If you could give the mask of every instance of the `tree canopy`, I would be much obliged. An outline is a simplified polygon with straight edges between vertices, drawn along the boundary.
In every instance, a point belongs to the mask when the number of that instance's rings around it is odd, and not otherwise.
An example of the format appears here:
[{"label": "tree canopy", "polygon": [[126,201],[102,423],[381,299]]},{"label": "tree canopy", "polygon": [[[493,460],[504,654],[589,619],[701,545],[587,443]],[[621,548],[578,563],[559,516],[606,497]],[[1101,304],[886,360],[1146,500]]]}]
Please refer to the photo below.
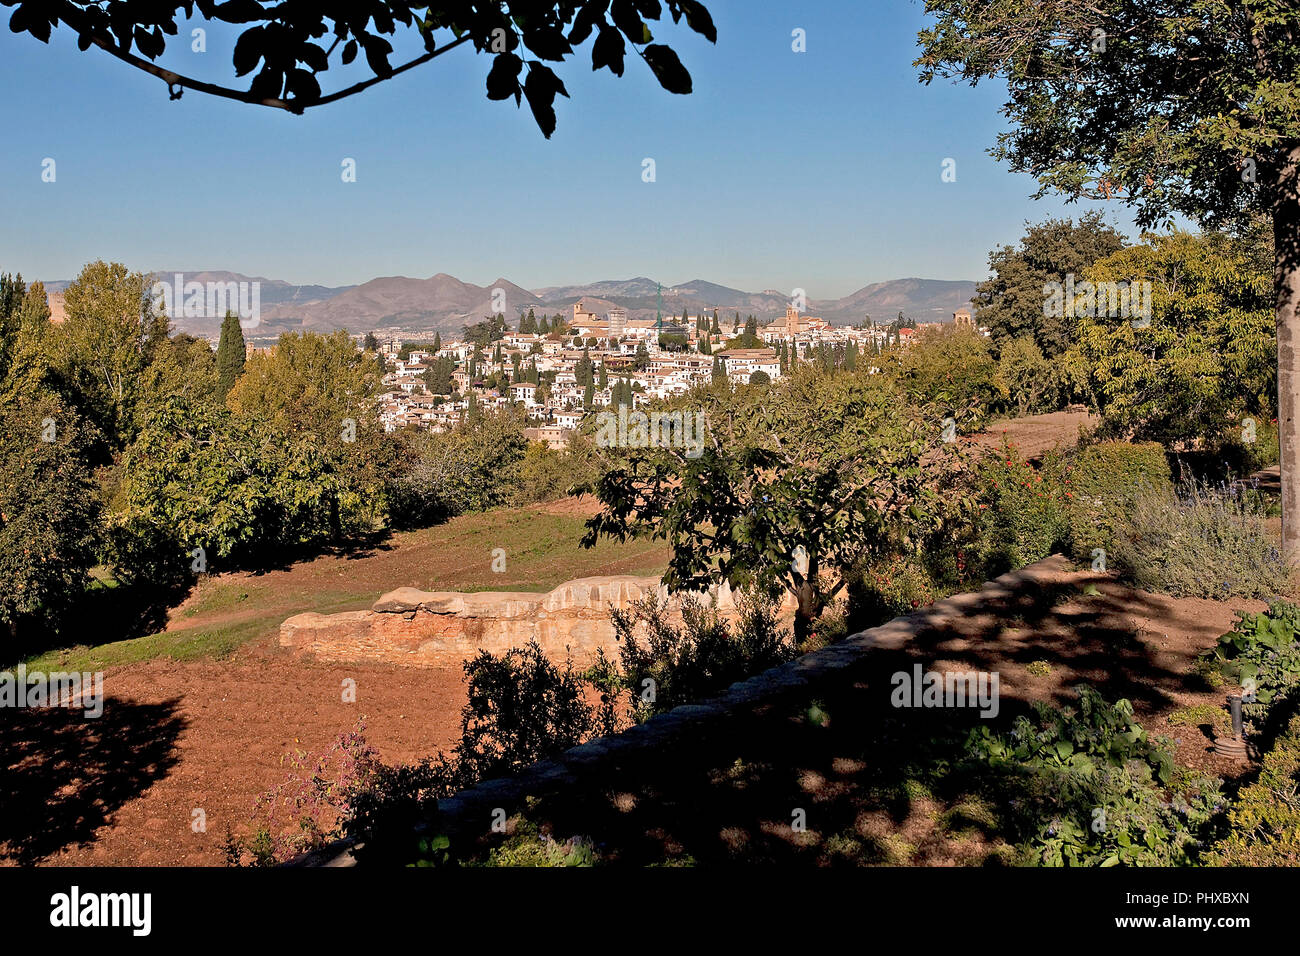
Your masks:
[{"label": "tree canopy", "polygon": [[945,77],[972,84],[993,76],[1006,82],[1008,98],[1002,110],[1011,123],[990,152],[1015,171],[1030,173],[1039,183],[1038,197],[1054,191],[1072,201],[1087,198],[1121,201],[1134,208],[1139,225],[1171,224],[1176,214],[1187,215],[1206,229],[1246,229],[1260,213],[1271,219],[1274,233],[1274,307],[1277,330],[1279,435],[1282,468],[1283,548],[1289,564],[1300,565],[1300,440],[1296,419],[1300,406],[1300,108],[1300,7],[1292,0],[1020,0],[978,4],[967,0],[926,0],[926,11],[935,19],[919,36],[922,52],[916,61],[922,83]]},{"label": "tree canopy", "polygon": [[[81,51],[94,46],[167,83],[171,99],[179,99],[186,89],[296,113],[350,96],[465,44],[493,58],[486,82],[488,99],[526,101],[543,133],[549,138],[556,126],[555,96],[569,96],[563,83],[547,63],[562,62],[593,36],[591,68],[623,76],[629,43],[665,90],[681,94],[691,93],[691,76],[671,47],[656,42],[647,22],[660,20],[665,6],[673,20],[716,43],[716,29],[707,8],[698,0],[532,0],[500,0],[490,3],[461,0],[435,5],[411,4],[398,0],[326,5],[258,2],[254,0],[187,0],[169,5],[140,0],[34,2],[30,0],[2,0],[5,6],[16,7],[9,28],[46,42],[61,23],[76,31]],[[156,63],[196,11],[204,20],[242,27],[231,53],[235,77],[253,76],[247,89],[241,90],[185,76]],[[349,66],[363,55],[370,77],[327,93],[320,78],[333,66]],[[420,51],[394,66],[395,47],[389,37]]]}]

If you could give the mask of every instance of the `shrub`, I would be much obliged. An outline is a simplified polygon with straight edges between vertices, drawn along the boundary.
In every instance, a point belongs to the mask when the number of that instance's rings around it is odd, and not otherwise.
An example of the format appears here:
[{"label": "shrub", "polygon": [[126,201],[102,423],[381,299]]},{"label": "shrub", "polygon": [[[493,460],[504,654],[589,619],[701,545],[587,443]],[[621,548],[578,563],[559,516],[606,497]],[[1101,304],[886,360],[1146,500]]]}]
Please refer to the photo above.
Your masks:
[{"label": "shrub", "polygon": [[981,459],[974,472],[976,510],[973,526],[974,535],[973,556],[989,577],[1035,562],[1065,547],[1069,540],[1068,501],[1071,493],[1063,470],[1054,461],[1047,467],[1036,469],[1020,458],[1013,445],[1006,443],[1000,450]]},{"label": "shrub", "polygon": [[601,727],[585,698],[585,684],[567,660],[562,669],[551,662],[534,640],[525,647],[513,649],[498,657],[483,651],[463,665],[469,682],[467,703],[462,713],[462,736],[454,751],[458,774],[464,787],[494,776],[509,775],[533,763],[546,759],[584,742],[596,732],[611,732],[613,728]]},{"label": "shrub", "polygon": [[1300,866],[1300,802],[1296,798],[1300,785],[1300,716],[1295,716],[1264,759],[1257,779],[1239,792],[1235,803],[1229,814],[1230,833],[1205,858],[1206,864],[1221,866]]},{"label": "shrub", "polygon": [[1218,454],[1231,476],[1246,476],[1279,463],[1280,458],[1278,426],[1275,419],[1271,420],[1260,416],[1251,419],[1254,423],[1253,435],[1244,427],[1232,429],[1218,450]]},{"label": "shrub", "polygon": [[524,459],[528,445],[523,436],[523,420],[518,413],[502,410],[463,424],[453,432],[445,434],[422,434],[414,438],[412,459],[390,480],[387,493],[392,502],[396,522],[405,527],[413,527],[443,521],[461,514],[482,511],[509,502],[514,494],[519,465]]},{"label": "shrub", "polygon": [[1289,575],[1273,536],[1265,525],[1265,507],[1259,495],[1237,485],[1215,487],[1191,479],[1180,484],[1177,495],[1151,487],[1140,489],[1134,496],[1130,513],[1117,530],[1114,549],[1117,560],[1137,586],[1179,597],[1234,598],[1257,598],[1278,594],[1288,587]]},{"label": "shrub", "polygon": [[282,863],[303,852],[321,847],[343,835],[343,822],[350,814],[354,796],[372,784],[380,766],[377,751],[364,741],[364,718],[354,730],[340,735],[326,752],[314,755],[300,750],[288,758],[290,770],[286,780],[260,797],[254,811],[256,822],[252,834],[241,840],[227,830],[225,853],[229,863],[239,866],[247,857],[256,867]]},{"label": "shrub", "polygon": [[855,587],[850,594],[849,617],[853,627],[871,626],[907,613],[934,602],[939,595],[939,587],[921,560],[911,556],[896,558],[882,562],[864,572],[860,587]]},{"label": "shrub", "polygon": [[576,434],[571,437],[569,448],[562,450],[556,450],[541,442],[530,442],[517,471],[513,484],[512,501],[516,505],[558,499],[568,494],[570,488],[593,479],[596,475],[596,468],[589,437]]},{"label": "shrub", "polygon": [[1300,609],[1288,602],[1276,601],[1265,612],[1250,614],[1238,611],[1234,629],[1222,635],[1208,657],[1225,679],[1250,691],[1243,702],[1243,716],[1255,733],[1264,730],[1270,711],[1282,700],[1289,697],[1300,685]]},{"label": "shrub", "polygon": [[1005,822],[1026,863],[1050,866],[1170,865],[1192,863],[1213,827],[1217,810],[1223,805],[1218,781],[1186,773],[1180,791],[1167,801],[1164,794],[1174,777],[1173,755],[1164,741],[1150,738],[1134,718],[1132,706],[1126,699],[1108,704],[1094,688],[1079,686],[1079,711],[1035,703],[1036,719],[1019,718],[1008,735],[995,734],[985,726],[971,732],[967,747],[974,761],[985,768],[989,794],[1004,810]]},{"label": "shrub", "polygon": [[741,593],[737,596],[740,615],[733,631],[718,613],[689,596],[682,599],[682,623],[678,627],[669,620],[667,605],[653,595],[635,603],[627,610],[614,609],[612,615],[621,658],[618,670],[603,660],[597,669],[599,684],[612,691],[626,693],[635,719],[642,720],[725,689],[732,684],[790,659],[794,652],[790,631],[777,625],[776,605],[759,596]]},{"label": "shrub", "polygon": [[484,865],[491,867],[592,867],[598,862],[596,853],[591,841],[583,837],[572,837],[563,841],[554,839],[548,834],[539,832],[535,824],[525,823],[519,830],[498,847],[493,848]]},{"label": "shrub", "polygon": [[1074,552],[1077,557],[1087,557],[1095,547],[1113,551],[1117,530],[1131,510],[1136,494],[1145,487],[1167,494],[1172,486],[1171,472],[1163,446],[1153,442],[1134,444],[1118,441],[1107,441],[1089,445],[1081,451],[1069,472],[1070,486],[1070,529]]}]

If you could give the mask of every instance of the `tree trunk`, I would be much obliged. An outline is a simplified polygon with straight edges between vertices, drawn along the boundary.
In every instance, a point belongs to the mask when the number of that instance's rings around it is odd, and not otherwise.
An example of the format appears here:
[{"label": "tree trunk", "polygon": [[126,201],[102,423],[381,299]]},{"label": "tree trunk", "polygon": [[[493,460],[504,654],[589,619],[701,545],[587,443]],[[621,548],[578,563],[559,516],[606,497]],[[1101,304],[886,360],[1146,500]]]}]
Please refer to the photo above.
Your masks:
[{"label": "tree trunk", "polygon": [[1275,245],[1275,283],[1278,360],[1278,423],[1281,471],[1282,523],[1282,552],[1288,565],[1300,568],[1300,437],[1297,433],[1297,414],[1300,410],[1300,361],[1296,351],[1300,346],[1300,145],[1293,145],[1283,154],[1281,170],[1275,181],[1272,205]]},{"label": "tree trunk", "polygon": [[794,621],[794,637],[797,644],[802,645],[811,634],[816,618],[815,595],[812,581],[806,578],[796,591],[796,595],[798,603]]}]

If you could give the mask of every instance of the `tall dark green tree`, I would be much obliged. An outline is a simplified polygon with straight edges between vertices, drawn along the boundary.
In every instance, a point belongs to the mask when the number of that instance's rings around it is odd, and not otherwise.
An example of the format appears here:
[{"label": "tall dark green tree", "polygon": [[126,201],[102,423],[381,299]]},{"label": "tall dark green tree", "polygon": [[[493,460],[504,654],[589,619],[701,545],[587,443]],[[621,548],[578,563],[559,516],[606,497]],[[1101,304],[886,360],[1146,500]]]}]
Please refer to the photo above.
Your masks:
[{"label": "tall dark green tree", "polygon": [[246,346],[238,316],[233,311],[227,311],[223,320],[216,357],[218,377],[218,395],[222,402],[244,370],[246,358]]},{"label": "tall dark green tree", "polygon": [[582,357],[576,364],[575,371],[575,378],[577,385],[584,386],[591,384],[593,380],[593,364],[588,351],[584,346]]},{"label": "tall dark green tree", "polygon": [[1106,222],[1103,211],[1096,210],[1083,214],[1077,223],[1070,219],[1052,219],[1037,225],[1028,225],[1019,246],[1003,246],[991,252],[989,258],[990,278],[977,286],[975,300],[977,324],[988,327],[995,346],[999,348],[1011,340],[1025,336],[1031,337],[1045,356],[1051,359],[1063,353],[1074,340],[1074,320],[1063,308],[1061,315],[1044,314],[1044,287],[1050,283],[1064,284],[1070,275],[1079,283],[1090,265],[1124,248],[1125,238]]}]

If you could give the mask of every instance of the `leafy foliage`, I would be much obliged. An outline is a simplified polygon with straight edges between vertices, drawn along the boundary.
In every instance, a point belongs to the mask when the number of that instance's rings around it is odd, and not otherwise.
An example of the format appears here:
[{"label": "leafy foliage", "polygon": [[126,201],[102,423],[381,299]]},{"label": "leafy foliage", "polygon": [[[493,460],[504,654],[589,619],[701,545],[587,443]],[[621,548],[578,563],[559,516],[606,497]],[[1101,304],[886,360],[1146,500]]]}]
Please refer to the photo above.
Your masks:
[{"label": "leafy foliage", "polygon": [[101,509],[85,459],[83,427],[74,414],[51,397],[0,407],[0,622],[8,627],[11,636],[17,636],[21,625],[58,631],[62,617],[84,590],[100,544]]},{"label": "leafy foliage", "polygon": [[1209,658],[1222,676],[1237,685],[1249,688],[1254,692],[1243,697],[1243,718],[1252,724],[1255,731],[1262,731],[1271,712],[1300,686],[1300,608],[1287,601],[1275,601],[1262,613],[1238,612],[1234,628],[1220,637]]},{"label": "leafy foliage", "polygon": [[1276,347],[1272,270],[1259,267],[1246,243],[1229,241],[1219,236],[1179,232],[1166,236],[1148,235],[1143,242],[1097,262],[1087,274],[1093,282],[1153,282],[1151,325],[1137,328],[1128,318],[1085,315],[1078,320],[1078,347],[1088,369],[1087,387],[1102,417],[1102,430],[1116,436],[1153,439],[1170,445],[1240,429],[1244,417],[1268,420],[1276,410]]},{"label": "leafy foliage", "polygon": [[1089,444],[1077,453],[1069,473],[1069,518],[1075,556],[1087,558],[1096,547],[1113,551],[1117,534],[1131,517],[1137,494],[1145,488],[1168,500],[1172,495],[1172,476],[1164,448],[1156,443],[1135,443],[1107,441]]},{"label": "leafy foliage", "polygon": [[190,550],[203,547],[207,561],[257,561],[303,544],[318,544],[341,532],[345,522],[338,475],[312,443],[294,438],[265,424],[244,422],[221,409],[172,403],[163,408],[132,446],[126,458],[120,503],[111,516],[110,530],[119,564],[132,577],[162,583],[188,575],[191,565]]},{"label": "leafy foliage", "polygon": [[1210,866],[1300,866],[1300,802],[1296,799],[1300,788],[1300,716],[1295,716],[1264,758],[1257,778],[1239,792],[1228,815],[1231,832],[1203,859]]},{"label": "leafy foliage", "polygon": [[981,568],[985,576],[992,577],[1041,559],[1060,549],[1070,540],[1069,508],[1071,492],[1068,477],[1058,461],[1055,466],[1036,469],[1023,460],[1012,444],[1004,443],[1001,449],[985,456],[977,463],[972,484],[976,503],[972,524],[972,540],[969,547],[970,560]]},{"label": "leafy foliage", "polygon": [[[920,34],[922,53],[916,62],[925,83],[945,76],[971,83],[993,76],[1005,78],[1009,97],[1003,110],[1012,124],[992,153],[1016,171],[1034,174],[1043,188],[1074,197],[1118,198],[1137,207],[1141,224],[1152,226],[1178,211],[1211,227],[1263,206],[1269,198],[1264,188],[1284,172],[1289,146],[1300,139],[1300,115],[1293,107],[1300,95],[1300,12],[1290,0],[1175,0],[1108,0],[1084,5],[1062,0],[974,4],[959,0],[926,0],[935,22]],[[1245,176],[1247,157],[1257,166],[1257,175]]]},{"label": "leafy foliage", "polygon": [[[465,0],[433,6],[390,0],[363,5],[311,6],[262,3],[255,0],[203,0],[171,7],[138,0],[41,4],[20,0],[5,0],[4,6],[16,6],[9,29],[48,42],[53,28],[64,22],[77,32],[80,50],[95,45],[132,65],[166,79],[175,99],[184,88],[301,113],[304,109],[351,95],[465,43],[494,58],[486,82],[488,99],[526,101],[547,138],[555,129],[554,96],[569,94],[547,62],[561,62],[594,35],[592,66],[622,76],[629,43],[665,90],[682,95],[691,91],[691,77],[672,48],[656,42],[645,20],[658,20],[665,5],[676,24],[684,19],[688,28],[716,43],[716,29],[705,5],[697,0],[665,0],[665,4],[615,0],[518,0],[484,4]],[[178,36],[180,14],[191,15],[195,8],[203,18],[241,27],[232,50],[235,76],[253,75],[246,92],[159,71],[152,63],[165,52],[170,38]],[[329,70],[335,51],[344,66],[362,54],[374,78],[323,96],[319,75]],[[391,62],[398,33],[415,35],[424,51],[397,67]],[[451,34],[440,46],[439,35]]]},{"label": "leafy foliage", "polygon": [[691,596],[683,599],[681,626],[671,623],[665,602],[653,595],[635,603],[627,610],[613,609],[612,617],[619,648],[620,668],[601,674],[603,686],[624,694],[633,715],[638,721],[723,691],[731,684],[789,660],[795,652],[789,632],[777,625],[777,607],[760,595],[741,595],[738,601],[740,614],[733,628],[716,612]]},{"label": "leafy foliage", "polygon": [[1066,351],[1074,340],[1073,324],[1067,316],[1044,315],[1045,284],[1065,282],[1068,275],[1081,277],[1094,262],[1123,248],[1124,237],[1107,224],[1101,211],[1093,211],[1082,215],[1077,224],[1071,219],[1051,219],[1036,225],[1026,224],[1026,231],[1018,246],[1002,246],[989,254],[989,267],[992,277],[977,286],[975,302],[977,324],[988,327],[995,346],[1004,353],[1012,342],[1028,339],[1043,357],[1051,359]]},{"label": "leafy foliage", "polygon": [[1151,739],[1134,718],[1129,700],[1107,703],[1093,687],[1079,686],[1079,711],[1035,702],[1035,718],[1019,717],[1008,734],[997,734],[982,726],[971,733],[967,746],[973,759],[987,767],[989,794],[997,794],[1011,835],[1020,845],[1027,863],[1049,866],[1180,865],[1194,862],[1214,825],[1216,810],[1223,804],[1217,781],[1195,777],[1184,781],[1185,790],[1166,801],[1163,790],[1174,782],[1173,754],[1162,741]]},{"label": "leafy foliage", "polygon": [[[615,459],[591,489],[604,507],[589,523],[583,544],[591,547],[601,536],[662,538],[674,547],[664,582],[674,591],[701,591],[725,581],[735,588],[755,587],[773,593],[783,589],[797,597],[796,638],[803,639],[821,609],[845,587],[856,568],[882,554],[917,547],[924,525],[937,519],[956,445],[942,443],[941,421],[913,413],[886,383],[863,374],[824,375],[805,368],[769,387],[731,390],[722,383],[683,398],[683,407],[699,408],[707,417],[710,440],[696,459],[675,448],[632,449]],[[807,554],[807,568],[794,559],[800,547]]]}]

